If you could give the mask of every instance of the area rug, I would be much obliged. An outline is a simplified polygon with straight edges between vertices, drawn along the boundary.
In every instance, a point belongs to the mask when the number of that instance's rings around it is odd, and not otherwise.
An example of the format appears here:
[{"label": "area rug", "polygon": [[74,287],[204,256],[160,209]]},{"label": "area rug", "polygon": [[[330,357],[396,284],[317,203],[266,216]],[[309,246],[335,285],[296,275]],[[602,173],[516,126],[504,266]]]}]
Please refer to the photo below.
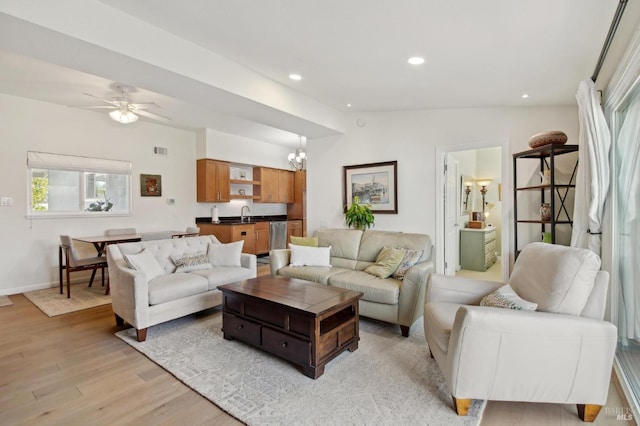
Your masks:
[{"label": "area rug", "polygon": [[13,303],[9,297],[2,295],[4,296],[0,296],[0,307],[13,305]]},{"label": "area rug", "polygon": [[111,303],[111,295],[105,295],[105,288],[98,283],[90,287],[85,283],[75,284],[71,286],[71,297],[69,300],[66,295],[66,286],[64,289],[64,293],[60,295],[59,287],[55,287],[24,293],[24,296],[28,299],[43,312],[50,317],[56,316]]},{"label": "area rug", "polygon": [[478,425],[485,405],[484,401],[473,401],[469,416],[461,418],[455,414],[445,381],[434,360],[428,356],[421,319],[412,327],[409,339],[402,337],[397,326],[361,318],[359,348],[353,352],[344,352],[326,366],[324,375],[315,380],[306,377],[292,364],[237,341],[223,340],[221,329],[221,311],[217,309],[179,319],[150,328],[147,340],[141,343],[135,340],[135,330],[129,329],[118,332],[117,336],[228,413],[249,425],[333,425],[337,424],[388,425]]}]

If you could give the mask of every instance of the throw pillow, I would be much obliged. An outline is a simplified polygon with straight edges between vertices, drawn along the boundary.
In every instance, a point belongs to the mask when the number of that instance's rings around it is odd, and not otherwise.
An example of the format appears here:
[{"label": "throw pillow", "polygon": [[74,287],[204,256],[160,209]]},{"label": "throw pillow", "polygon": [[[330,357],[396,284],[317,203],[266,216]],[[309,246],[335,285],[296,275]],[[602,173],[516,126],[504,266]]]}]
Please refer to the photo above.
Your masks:
[{"label": "throw pillow", "polygon": [[394,272],[393,271],[392,277],[396,279],[403,280],[405,276],[408,269],[417,264],[420,260],[425,250],[415,250],[405,249],[401,247],[397,248],[405,250],[404,256],[400,264]]},{"label": "throw pillow", "polygon": [[327,247],[311,247],[289,244],[291,256],[290,257],[290,266],[318,266],[331,267],[330,260],[330,256],[331,246]]},{"label": "throw pillow", "polygon": [[220,243],[220,244],[209,243],[208,245],[207,256],[212,266],[230,266],[241,267],[241,261],[242,249],[244,244],[244,240],[225,244]]},{"label": "throw pillow", "polygon": [[538,305],[534,303],[525,300],[519,297],[509,284],[507,284],[486,296],[481,299],[480,306],[485,306],[510,309],[535,311]]},{"label": "throw pillow", "polygon": [[302,246],[317,247],[319,246],[319,242],[318,237],[304,237],[290,236],[291,244]]},{"label": "throw pillow", "polygon": [[539,311],[576,315],[580,315],[592,291],[596,275],[600,268],[600,258],[590,250],[536,242],[524,247],[514,265],[509,283],[515,292],[527,300],[537,303]]},{"label": "throw pillow", "polygon": [[366,272],[384,279],[392,275],[404,258],[405,250],[388,247],[384,247],[377,256],[375,264],[370,266],[365,269]]},{"label": "throw pillow", "polygon": [[211,269],[212,267],[207,256],[206,252],[202,251],[204,252],[199,252],[186,254],[178,256],[173,255],[171,258],[176,267],[175,273],[183,272],[187,272],[206,269]]},{"label": "throw pillow", "polygon": [[153,254],[149,250],[143,249],[140,253],[124,255],[125,260],[129,266],[131,268],[144,273],[148,281],[149,281],[158,276],[166,274],[164,270]]}]

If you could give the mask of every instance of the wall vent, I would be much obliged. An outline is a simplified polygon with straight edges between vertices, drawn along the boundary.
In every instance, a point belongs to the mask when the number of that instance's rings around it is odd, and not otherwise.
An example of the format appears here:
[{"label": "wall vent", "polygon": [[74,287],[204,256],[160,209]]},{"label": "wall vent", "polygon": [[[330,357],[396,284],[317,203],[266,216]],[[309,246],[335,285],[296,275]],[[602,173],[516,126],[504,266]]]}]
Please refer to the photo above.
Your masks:
[{"label": "wall vent", "polygon": [[157,147],[157,146],[153,148],[153,152],[155,155],[166,156],[168,155],[168,149],[164,147]]}]

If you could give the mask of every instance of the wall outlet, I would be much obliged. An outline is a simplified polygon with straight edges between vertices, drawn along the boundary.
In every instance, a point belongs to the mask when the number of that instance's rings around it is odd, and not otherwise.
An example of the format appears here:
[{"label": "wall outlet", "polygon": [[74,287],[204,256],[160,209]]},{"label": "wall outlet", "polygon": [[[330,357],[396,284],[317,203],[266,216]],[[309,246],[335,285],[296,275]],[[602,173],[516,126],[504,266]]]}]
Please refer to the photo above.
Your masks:
[{"label": "wall outlet", "polygon": [[13,198],[11,197],[1,197],[0,200],[0,205],[3,206],[12,206],[13,204]]}]

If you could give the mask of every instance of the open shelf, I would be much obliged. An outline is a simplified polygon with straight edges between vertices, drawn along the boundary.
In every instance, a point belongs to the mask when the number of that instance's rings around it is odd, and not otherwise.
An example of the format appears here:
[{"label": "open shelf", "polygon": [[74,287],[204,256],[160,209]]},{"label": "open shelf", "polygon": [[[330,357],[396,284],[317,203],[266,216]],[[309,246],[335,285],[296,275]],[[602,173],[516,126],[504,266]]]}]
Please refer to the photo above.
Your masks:
[{"label": "open shelf", "polygon": [[350,318],[354,318],[355,314],[350,305],[342,310],[320,321],[320,334],[323,335],[331,331],[337,327],[342,325],[347,322]]},{"label": "open shelf", "polygon": [[262,183],[259,181],[250,180],[236,179],[230,179],[230,183],[233,184],[253,185],[259,185]]},{"label": "open shelf", "polygon": [[256,200],[260,198],[259,196],[255,195],[247,195],[231,194],[230,197],[232,199],[249,199]]}]

